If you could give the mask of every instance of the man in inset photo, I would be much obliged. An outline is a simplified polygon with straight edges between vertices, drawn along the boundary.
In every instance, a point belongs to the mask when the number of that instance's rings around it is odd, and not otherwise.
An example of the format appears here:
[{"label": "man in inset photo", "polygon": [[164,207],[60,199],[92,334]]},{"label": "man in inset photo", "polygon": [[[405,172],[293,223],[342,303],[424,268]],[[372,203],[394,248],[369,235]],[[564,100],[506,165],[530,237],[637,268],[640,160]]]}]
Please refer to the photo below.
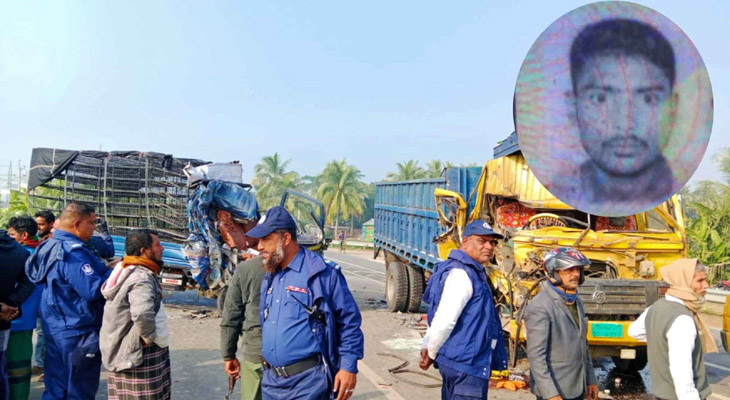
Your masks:
[{"label": "man in inset photo", "polygon": [[570,68],[576,117],[582,145],[590,159],[579,166],[579,177],[568,185],[547,187],[561,200],[578,209],[605,210],[605,216],[622,215],[621,208],[636,209],[645,203],[647,209],[667,199],[673,192],[673,173],[662,152],[673,129],[677,96],[673,91],[676,72],[674,51],[666,38],[654,28],[642,22],[626,19],[610,19],[591,24],[582,29],[573,42],[570,51]]}]

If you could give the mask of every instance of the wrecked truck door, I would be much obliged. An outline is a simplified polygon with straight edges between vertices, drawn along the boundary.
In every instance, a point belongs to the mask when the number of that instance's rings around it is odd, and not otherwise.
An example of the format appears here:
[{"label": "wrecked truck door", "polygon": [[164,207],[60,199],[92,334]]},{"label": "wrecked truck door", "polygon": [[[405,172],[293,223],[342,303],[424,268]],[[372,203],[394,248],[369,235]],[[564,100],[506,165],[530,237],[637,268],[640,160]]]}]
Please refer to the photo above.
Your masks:
[{"label": "wrecked truck door", "polygon": [[327,248],[332,238],[325,238],[324,226],[325,222],[325,211],[323,203],[307,195],[291,190],[286,190],[281,199],[280,206],[285,208],[293,217],[297,224],[297,242],[312,251],[322,254]]}]

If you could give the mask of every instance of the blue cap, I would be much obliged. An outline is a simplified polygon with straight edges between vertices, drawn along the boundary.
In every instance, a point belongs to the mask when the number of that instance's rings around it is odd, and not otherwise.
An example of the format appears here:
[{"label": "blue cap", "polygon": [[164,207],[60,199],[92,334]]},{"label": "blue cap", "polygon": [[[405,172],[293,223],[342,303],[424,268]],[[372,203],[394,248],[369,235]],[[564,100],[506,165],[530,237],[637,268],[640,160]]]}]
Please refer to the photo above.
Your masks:
[{"label": "blue cap", "polygon": [[500,234],[494,231],[490,225],[486,222],[482,220],[476,220],[466,225],[462,235],[463,237],[467,237],[473,235],[490,235],[498,238],[503,239],[503,235]]},{"label": "blue cap", "polygon": [[296,230],[297,226],[295,221],[288,211],[284,207],[277,206],[269,209],[264,216],[262,216],[257,225],[245,234],[252,238],[263,238],[278,229]]}]

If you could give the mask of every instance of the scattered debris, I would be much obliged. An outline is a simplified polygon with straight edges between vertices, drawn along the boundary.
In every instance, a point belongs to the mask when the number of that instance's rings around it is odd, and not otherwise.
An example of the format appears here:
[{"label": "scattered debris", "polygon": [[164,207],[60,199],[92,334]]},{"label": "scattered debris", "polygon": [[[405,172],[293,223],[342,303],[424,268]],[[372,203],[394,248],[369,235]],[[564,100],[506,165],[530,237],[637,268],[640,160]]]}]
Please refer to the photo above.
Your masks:
[{"label": "scattered debris", "polygon": [[397,377],[401,381],[416,386],[424,388],[441,388],[441,379],[437,377],[424,372],[405,368],[409,365],[409,361],[397,355],[389,353],[376,353],[381,356],[391,357],[403,362],[395,367],[387,369],[391,375],[410,374],[419,375],[438,382],[439,383],[427,384],[413,381],[407,378],[401,377]]}]

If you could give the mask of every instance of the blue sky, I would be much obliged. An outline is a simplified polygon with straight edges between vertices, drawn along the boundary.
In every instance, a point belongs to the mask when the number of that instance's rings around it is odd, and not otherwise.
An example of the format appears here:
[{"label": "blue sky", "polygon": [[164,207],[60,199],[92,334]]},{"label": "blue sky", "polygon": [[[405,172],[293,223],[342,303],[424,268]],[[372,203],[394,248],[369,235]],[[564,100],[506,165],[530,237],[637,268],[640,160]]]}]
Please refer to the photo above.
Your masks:
[{"label": "blue sky", "polygon": [[[3,141],[0,160],[22,160],[28,164],[32,147],[154,151],[215,161],[240,160],[244,166],[244,179],[251,180],[253,167],[262,157],[277,152],[291,162],[290,167],[303,175],[320,173],[327,161],[344,158],[361,169],[367,181],[379,180],[400,161],[416,158],[422,166],[431,159],[482,163],[492,157],[492,146],[512,131],[512,96],[521,63],[534,40],[556,19],[585,1],[437,2],[412,1],[310,2],[295,1],[225,2],[168,1],[80,2],[4,2],[0,7],[0,128]],[[639,3],[661,12],[681,27],[699,49],[711,77],[715,102],[714,128],[707,154],[692,180],[719,179],[709,155],[730,144],[730,46],[727,42],[730,1],[643,1]]]}]

